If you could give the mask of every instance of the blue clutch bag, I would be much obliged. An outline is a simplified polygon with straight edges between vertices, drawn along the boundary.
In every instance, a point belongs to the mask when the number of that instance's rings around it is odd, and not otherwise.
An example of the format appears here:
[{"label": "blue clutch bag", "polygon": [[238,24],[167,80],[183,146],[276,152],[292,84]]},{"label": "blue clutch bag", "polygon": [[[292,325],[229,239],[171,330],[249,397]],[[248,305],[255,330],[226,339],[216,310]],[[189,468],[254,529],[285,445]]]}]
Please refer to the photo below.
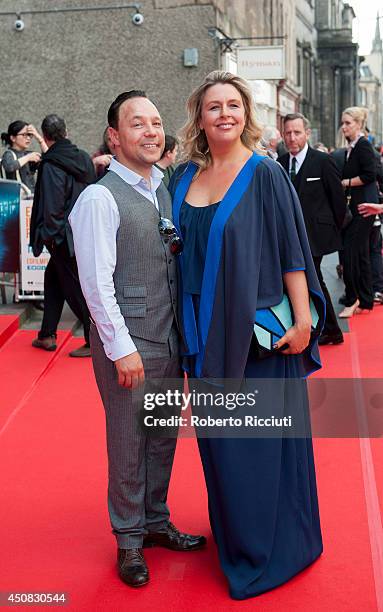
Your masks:
[{"label": "blue clutch bag", "polygon": [[[273,345],[283,337],[285,333],[294,323],[294,316],[292,307],[288,295],[284,294],[281,302],[274,306],[256,310],[254,326],[254,339],[258,358],[264,358],[274,353]],[[312,298],[310,298],[310,308],[312,319],[312,326],[311,337],[314,338],[320,335],[320,324],[318,312]]]}]

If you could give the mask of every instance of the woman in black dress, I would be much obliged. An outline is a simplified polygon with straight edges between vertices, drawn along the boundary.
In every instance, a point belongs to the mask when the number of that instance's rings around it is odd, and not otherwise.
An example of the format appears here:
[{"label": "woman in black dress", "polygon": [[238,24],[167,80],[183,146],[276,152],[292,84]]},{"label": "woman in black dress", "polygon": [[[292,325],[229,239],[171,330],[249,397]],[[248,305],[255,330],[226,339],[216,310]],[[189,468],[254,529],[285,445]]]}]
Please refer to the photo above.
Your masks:
[{"label": "woman in black dress", "polygon": [[358,210],[358,204],[365,202],[378,203],[378,197],[376,182],[376,162],[372,146],[363,134],[367,116],[366,110],[359,107],[351,107],[344,110],[342,117],[342,129],[348,144],[342,182],[347,195],[352,197],[349,204],[353,219],[344,232],[344,262],[343,277],[345,285],[345,307],[339,315],[340,318],[348,318],[363,311],[372,311],[374,299],[369,251],[369,236],[374,220],[374,216],[362,217]]}]

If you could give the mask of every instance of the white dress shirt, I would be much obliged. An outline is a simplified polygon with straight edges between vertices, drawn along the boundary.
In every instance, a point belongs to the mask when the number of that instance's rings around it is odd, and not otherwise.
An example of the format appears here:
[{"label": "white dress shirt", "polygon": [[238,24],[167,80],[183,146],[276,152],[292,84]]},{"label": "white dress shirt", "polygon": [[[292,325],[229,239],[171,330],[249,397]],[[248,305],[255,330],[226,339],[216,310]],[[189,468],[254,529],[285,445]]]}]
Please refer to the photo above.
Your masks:
[{"label": "white dress shirt", "polygon": [[353,141],[348,143],[347,150],[346,159],[348,160],[349,157],[353,149],[356,145],[360,138],[364,136],[365,135],[361,132]]},{"label": "white dress shirt", "polygon": [[292,160],[294,156],[297,160],[296,165],[296,173],[297,175],[304,161],[307,154],[308,149],[308,145],[307,142],[304,148],[296,155],[292,155],[290,152],[289,163],[289,175],[291,172],[292,164]]},{"label": "white dress shirt", "polygon": [[[79,196],[69,216],[69,220],[73,233],[76,257],[82,290],[92,318],[96,326],[108,358],[113,361],[137,351],[116,300],[113,276],[116,264],[116,237],[120,222],[119,212],[115,199],[107,188],[99,184],[94,184],[87,187]],[[162,172],[153,166],[151,174],[150,184],[141,176],[120,163],[113,158],[108,169],[119,175],[123,180],[151,202],[159,210],[156,191],[160,184],[163,176]]]}]

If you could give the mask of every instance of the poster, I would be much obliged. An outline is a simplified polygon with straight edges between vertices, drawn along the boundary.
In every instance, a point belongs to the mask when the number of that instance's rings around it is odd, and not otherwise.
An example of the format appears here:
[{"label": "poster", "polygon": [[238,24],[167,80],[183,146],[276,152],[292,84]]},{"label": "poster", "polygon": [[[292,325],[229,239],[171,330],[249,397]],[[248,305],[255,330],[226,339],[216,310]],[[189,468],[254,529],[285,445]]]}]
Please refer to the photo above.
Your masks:
[{"label": "poster", "polygon": [[30,225],[33,199],[21,199],[20,204],[20,257],[21,289],[22,292],[39,291],[43,292],[44,286],[44,273],[50,257],[49,253],[45,248],[38,258],[33,255],[32,248],[29,244],[30,230]]},{"label": "poster", "polygon": [[0,272],[15,273],[19,271],[19,216],[20,194],[20,186],[16,181],[0,180]]}]

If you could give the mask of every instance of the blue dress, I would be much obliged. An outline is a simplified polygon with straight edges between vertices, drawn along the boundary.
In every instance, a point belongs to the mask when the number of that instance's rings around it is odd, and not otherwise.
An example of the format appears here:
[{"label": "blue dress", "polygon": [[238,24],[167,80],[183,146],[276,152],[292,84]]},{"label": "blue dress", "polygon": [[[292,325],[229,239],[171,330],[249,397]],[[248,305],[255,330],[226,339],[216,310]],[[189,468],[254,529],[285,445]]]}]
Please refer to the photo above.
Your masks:
[{"label": "blue dress", "polygon": [[[244,599],[258,595],[285,582],[309,565],[323,553],[312,444],[311,438],[200,438],[198,442],[207,487],[210,523],[218,550],[221,567],[228,581],[230,594],[235,599]],[[210,227],[219,204],[203,207],[193,207],[183,201],[180,211],[180,227],[184,241],[183,274],[184,289],[193,295],[193,303],[198,315],[200,294]],[[263,361],[256,361],[250,350],[245,369],[245,378],[302,378],[301,362],[293,356],[275,355]],[[308,416],[307,394],[305,388],[300,398],[300,409]],[[295,397],[285,402],[296,401]]]}]

